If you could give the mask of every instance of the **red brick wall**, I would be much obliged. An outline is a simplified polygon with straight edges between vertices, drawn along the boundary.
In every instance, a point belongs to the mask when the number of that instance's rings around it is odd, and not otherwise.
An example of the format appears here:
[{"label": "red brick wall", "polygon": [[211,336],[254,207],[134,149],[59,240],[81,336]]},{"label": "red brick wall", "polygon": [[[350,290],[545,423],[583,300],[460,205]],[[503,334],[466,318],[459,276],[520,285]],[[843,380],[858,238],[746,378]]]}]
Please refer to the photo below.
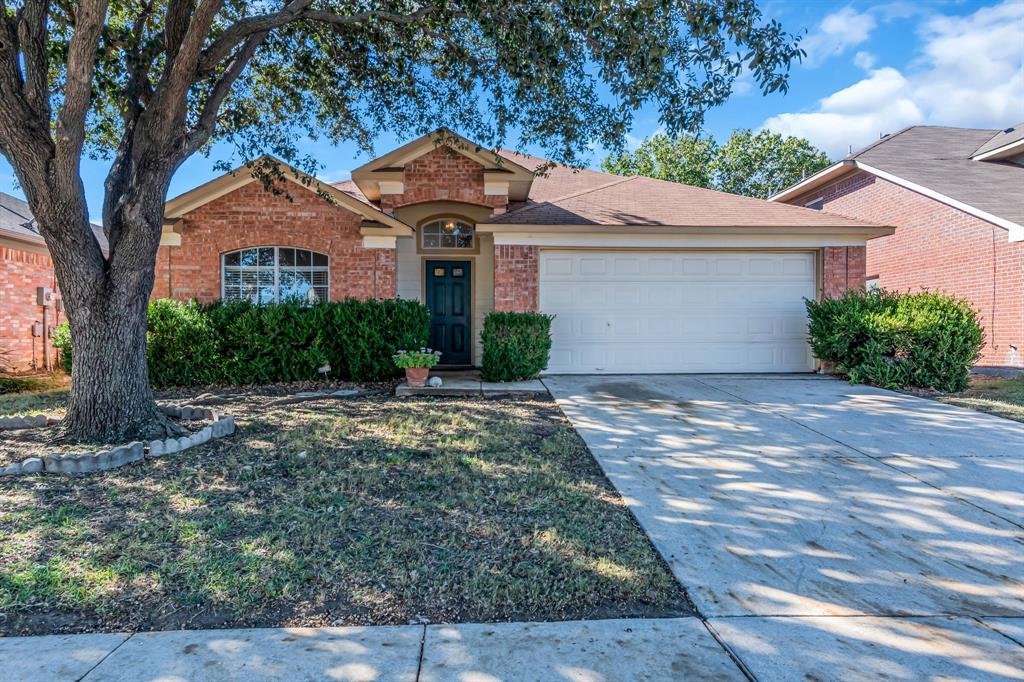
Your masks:
[{"label": "red brick wall", "polygon": [[896,234],[868,241],[866,277],[878,277],[880,286],[892,290],[937,290],[968,298],[979,312],[986,329],[987,341],[979,365],[1024,366],[1024,242],[1009,243],[1006,230],[949,206],[867,173],[860,172],[791,201],[800,205],[823,195],[825,210],[852,217],[897,226]]},{"label": "red brick wall", "polygon": [[403,175],[404,191],[401,195],[381,195],[381,208],[387,213],[400,206],[431,201],[457,201],[493,207],[496,213],[502,213],[507,203],[507,196],[489,196],[484,194],[484,167],[471,159],[446,147],[439,147],[406,164]]},{"label": "red brick wall", "polygon": [[[0,362],[10,363],[17,370],[33,369],[33,340],[31,329],[34,322],[43,320],[43,308],[37,305],[36,288],[42,286],[49,287],[56,291],[57,286],[50,256],[12,248],[0,247],[0,349],[10,352],[0,358]],[[41,339],[35,339],[35,361],[38,368],[43,368],[43,356]],[[52,307],[48,313],[49,326],[54,326],[63,320],[63,315],[58,319]],[[50,357],[52,362],[57,362],[55,353],[51,348]]]},{"label": "red brick wall", "polygon": [[494,245],[494,306],[496,311],[527,312],[539,311],[539,248],[535,246],[511,245]]},{"label": "red brick wall", "polygon": [[836,298],[848,289],[864,287],[865,273],[866,249],[862,246],[850,246],[848,247],[827,247],[823,249],[823,267],[822,280],[824,298]]},{"label": "red brick wall", "polygon": [[329,258],[331,300],[336,301],[346,298],[391,298],[395,296],[395,255],[393,249],[368,249],[363,247],[359,227],[362,216],[328,203],[314,193],[295,186],[288,187],[291,198],[265,191],[261,184],[253,182],[206,204],[182,217],[182,246],[161,246],[158,253],[154,297],[171,297],[181,300],[194,298],[204,303],[221,298],[221,253],[254,246],[283,246],[307,249],[327,254]]}]

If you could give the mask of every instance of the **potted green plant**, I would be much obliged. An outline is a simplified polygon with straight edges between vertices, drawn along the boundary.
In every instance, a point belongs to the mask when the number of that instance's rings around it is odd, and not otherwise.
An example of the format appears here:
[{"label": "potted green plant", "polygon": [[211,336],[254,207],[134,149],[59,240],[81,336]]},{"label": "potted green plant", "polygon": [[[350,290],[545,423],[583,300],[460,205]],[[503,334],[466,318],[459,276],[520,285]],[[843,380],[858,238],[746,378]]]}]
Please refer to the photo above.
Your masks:
[{"label": "potted green plant", "polygon": [[439,362],[441,355],[440,351],[434,351],[428,348],[421,348],[417,350],[398,350],[393,357],[396,366],[405,370],[407,384],[411,387],[425,387],[430,368],[434,367]]}]

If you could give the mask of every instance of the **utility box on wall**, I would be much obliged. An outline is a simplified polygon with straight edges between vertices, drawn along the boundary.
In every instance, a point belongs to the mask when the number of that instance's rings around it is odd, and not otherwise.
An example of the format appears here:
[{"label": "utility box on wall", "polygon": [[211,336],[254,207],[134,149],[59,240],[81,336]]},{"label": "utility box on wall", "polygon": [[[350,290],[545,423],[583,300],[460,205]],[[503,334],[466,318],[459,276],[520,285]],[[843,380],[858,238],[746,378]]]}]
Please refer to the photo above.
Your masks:
[{"label": "utility box on wall", "polygon": [[55,298],[53,290],[48,287],[37,287],[37,305],[49,308],[53,306]]}]

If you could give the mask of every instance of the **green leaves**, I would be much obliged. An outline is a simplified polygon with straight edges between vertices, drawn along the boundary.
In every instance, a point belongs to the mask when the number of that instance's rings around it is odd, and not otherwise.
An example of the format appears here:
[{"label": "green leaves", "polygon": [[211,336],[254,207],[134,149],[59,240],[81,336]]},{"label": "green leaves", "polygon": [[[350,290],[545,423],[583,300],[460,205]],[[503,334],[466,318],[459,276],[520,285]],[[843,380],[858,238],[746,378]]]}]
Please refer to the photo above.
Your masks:
[{"label": "green leaves", "polygon": [[[222,384],[246,385],[321,379],[319,368],[329,363],[328,379],[370,381],[386,380],[397,374],[392,356],[398,349],[423,347],[428,337],[429,313],[420,302],[405,300],[353,300],[308,306],[292,303],[261,306],[235,302],[202,306],[193,301],[183,303],[166,298],[150,302],[147,326],[147,353],[150,382],[156,387]],[[71,352],[69,337],[61,351],[69,369]]]},{"label": "green leaves", "polygon": [[481,339],[483,347],[483,358],[480,376],[486,381],[514,381],[534,378],[547,367],[551,341],[550,329],[553,316],[536,313],[492,312],[485,317]]},{"label": "green leaves", "polygon": [[720,147],[714,163],[717,188],[730,193],[766,199],[829,165],[830,161],[827,155],[816,148],[806,139],[778,134],[764,129],[756,134],[747,129],[740,129],[733,132],[728,141]]},{"label": "green leaves", "polygon": [[984,341],[984,335],[977,314],[968,301],[933,292],[907,293],[849,290],[838,298],[807,302],[810,344],[815,356],[832,364],[855,383],[869,383],[889,388],[908,386],[930,388],[951,392],[960,391],[967,387],[970,368],[977,359]]},{"label": "green leaves", "polygon": [[612,154],[601,164],[604,171],[621,175],[639,175],[765,199],[827,166],[830,162],[826,154],[817,149],[806,139],[781,135],[765,130],[755,133],[747,129],[736,129],[724,145],[718,146],[713,138],[684,135],[672,138],[660,133],[645,139],[635,151]]},{"label": "green leaves", "polygon": [[687,135],[671,138],[663,134],[657,134],[650,138],[646,138],[634,152],[625,152],[608,156],[602,164],[602,170],[619,175],[639,175],[701,187],[713,187],[712,165],[719,150],[713,138]]},{"label": "green leaves", "polygon": [[[356,140],[369,149],[375,130],[387,129],[401,136],[445,126],[487,145],[502,145],[510,129],[517,128],[521,144],[540,144],[552,159],[572,165],[592,142],[618,149],[637,109],[649,102],[658,108],[663,126],[671,133],[699,129],[706,110],[729,97],[735,77],[745,68],[765,93],[785,90],[789,64],[800,55],[799,38],[763,16],[756,0],[657,0],[635,3],[608,3],[591,0],[506,2],[478,0],[436,4],[430,13],[416,12],[425,6],[400,0],[369,3],[346,0],[320,0],[274,24],[219,108],[216,133],[208,142],[229,141],[245,159],[269,152],[293,164],[298,161],[295,141],[304,137]],[[132,135],[130,123],[158,96],[179,53],[176,44],[189,23],[168,20],[169,2],[111,1],[100,37],[89,128],[92,155],[108,155]],[[241,40],[223,54],[216,40],[238,34],[238,23],[277,14],[282,4],[225,0],[210,27],[187,94],[189,124],[196,125],[216,86],[241,51]],[[50,23],[51,87],[58,108],[66,81],[64,58],[74,25],[66,16]]]}]

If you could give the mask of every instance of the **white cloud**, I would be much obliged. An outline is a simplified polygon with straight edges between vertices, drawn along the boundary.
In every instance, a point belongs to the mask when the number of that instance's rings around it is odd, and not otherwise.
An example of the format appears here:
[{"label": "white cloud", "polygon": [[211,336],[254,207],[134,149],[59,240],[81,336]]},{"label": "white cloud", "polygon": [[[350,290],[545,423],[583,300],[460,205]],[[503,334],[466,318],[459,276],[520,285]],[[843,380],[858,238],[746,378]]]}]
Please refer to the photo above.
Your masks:
[{"label": "white cloud", "polygon": [[809,66],[817,66],[829,58],[842,54],[847,50],[867,40],[876,25],[876,20],[870,13],[856,11],[848,5],[824,18],[816,29],[800,43],[806,53],[805,64]]},{"label": "white cloud", "polygon": [[875,64],[877,60],[875,56],[871,53],[866,51],[858,51],[855,55],[853,60],[855,65],[864,70],[870,70]]},{"label": "white cloud", "polygon": [[[835,158],[845,155],[850,144],[856,149],[877,139],[880,133],[890,133],[909,125],[924,124],[999,128],[1024,120],[1024,52],[1019,32],[1024,18],[1024,4],[1016,0],[1005,0],[1002,4],[982,9],[963,17],[939,16],[926,20],[920,30],[922,45],[920,56],[902,71],[890,66],[870,70],[867,77],[820,100],[813,111],[784,113],[768,118],[762,126],[779,132],[806,137]],[[858,54],[854,61],[868,62]]]}]

